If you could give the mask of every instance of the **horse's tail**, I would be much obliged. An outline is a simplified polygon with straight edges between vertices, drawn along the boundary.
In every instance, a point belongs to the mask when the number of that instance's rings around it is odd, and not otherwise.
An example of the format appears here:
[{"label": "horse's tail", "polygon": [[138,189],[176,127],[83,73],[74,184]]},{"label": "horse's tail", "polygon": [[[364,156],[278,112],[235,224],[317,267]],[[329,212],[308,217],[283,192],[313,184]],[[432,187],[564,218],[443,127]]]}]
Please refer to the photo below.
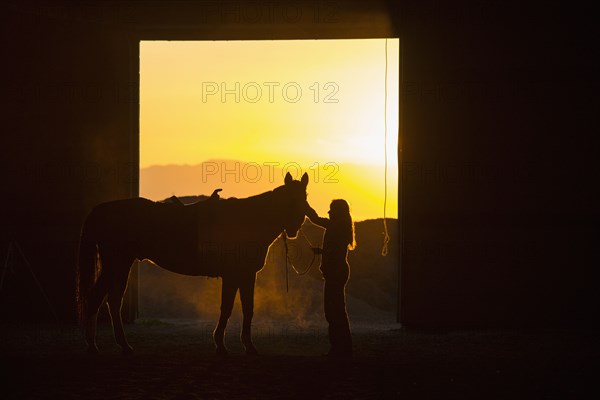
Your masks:
[{"label": "horse's tail", "polygon": [[76,297],[78,317],[80,322],[84,320],[85,306],[90,291],[96,280],[98,274],[97,251],[97,246],[90,214],[85,220],[82,228],[79,246],[78,264],[76,270]]}]

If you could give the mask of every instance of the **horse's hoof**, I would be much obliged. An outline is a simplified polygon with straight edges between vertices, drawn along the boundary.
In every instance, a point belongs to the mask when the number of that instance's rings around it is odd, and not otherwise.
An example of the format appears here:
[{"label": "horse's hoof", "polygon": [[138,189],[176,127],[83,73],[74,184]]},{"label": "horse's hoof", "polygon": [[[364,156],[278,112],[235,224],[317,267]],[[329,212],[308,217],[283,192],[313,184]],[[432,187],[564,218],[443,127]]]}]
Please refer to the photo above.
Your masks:
[{"label": "horse's hoof", "polygon": [[99,354],[99,350],[97,346],[93,345],[95,346],[88,346],[87,353],[88,355],[95,356]]},{"label": "horse's hoof", "polygon": [[217,347],[216,349],[216,353],[218,356],[222,356],[222,357],[230,355],[225,347]]},{"label": "horse's hoof", "polygon": [[124,356],[128,356],[133,354],[134,352],[133,348],[131,346],[127,345],[128,346],[123,346],[121,349],[121,354]]}]

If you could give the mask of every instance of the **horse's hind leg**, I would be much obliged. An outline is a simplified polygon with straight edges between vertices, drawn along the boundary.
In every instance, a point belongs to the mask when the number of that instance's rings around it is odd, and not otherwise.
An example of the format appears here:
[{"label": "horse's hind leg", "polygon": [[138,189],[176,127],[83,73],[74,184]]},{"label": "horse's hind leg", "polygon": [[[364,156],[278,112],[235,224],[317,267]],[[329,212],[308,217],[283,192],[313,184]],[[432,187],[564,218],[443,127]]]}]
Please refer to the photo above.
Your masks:
[{"label": "horse's hind leg", "polygon": [[246,354],[251,355],[257,355],[258,353],[252,342],[251,335],[251,325],[253,316],[254,300],[254,293],[256,274],[252,273],[245,277],[240,282],[240,298],[242,306],[243,316],[243,322],[241,334],[241,340],[246,349]]},{"label": "horse's hind leg", "polygon": [[98,310],[105,299],[108,291],[108,283],[105,274],[101,274],[94,286],[92,288],[86,302],[84,313],[84,319],[85,339],[88,346],[88,353],[92,354],[96,354],[99,352],[96,344],[96,330]]},{"label": "horse's hind leg", "polygon": [[127,287],[130,269],[133,262],[133,260],[126,259],[113,260],[113,279],[108,289],[108,305],[113,327],[114,336],[117,343],[121,348],[123,354],[131,354],[134,350],[129,344],[126,338],[123,325],[121,312],[123,296]]},{"label": "horse's hind leg", "polygon": [[213,336],[216,346],[216,351],[218,355],[227,355],[228,353],[224,343],[225,330],[228,320],[231,315],[237,290],[238,289],[237,284],[234,279],[223,277],[222,282],[221,304],[220,317],[217,326],[214,331]]}]

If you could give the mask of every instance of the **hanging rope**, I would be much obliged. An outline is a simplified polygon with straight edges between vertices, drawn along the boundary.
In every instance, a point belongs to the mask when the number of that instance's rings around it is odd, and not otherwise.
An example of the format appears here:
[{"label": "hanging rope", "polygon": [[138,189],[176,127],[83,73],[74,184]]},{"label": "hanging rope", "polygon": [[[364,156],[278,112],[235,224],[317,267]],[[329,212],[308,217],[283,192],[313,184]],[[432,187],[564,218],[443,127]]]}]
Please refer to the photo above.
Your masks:
[{"label": "hanging rope", "polygon": [[388,64],[388,40],[386,37],[385,42],[385,62],[384,95],[384,194],[383,217],[384,236],[381,254],[383,256],[387,256],[388,252],[388,244],[390,240],[387,224],[386,212],[387,206],[387,166],[388,162],[387,157],[387,84],[388,80],[387,76]]}]

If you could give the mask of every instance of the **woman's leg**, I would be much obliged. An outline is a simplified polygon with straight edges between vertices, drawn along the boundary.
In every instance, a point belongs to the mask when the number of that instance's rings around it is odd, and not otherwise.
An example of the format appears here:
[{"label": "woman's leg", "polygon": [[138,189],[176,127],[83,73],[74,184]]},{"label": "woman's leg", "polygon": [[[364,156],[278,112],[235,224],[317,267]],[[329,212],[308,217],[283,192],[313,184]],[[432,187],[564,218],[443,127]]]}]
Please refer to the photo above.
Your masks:
[{"label": "woman's leg", "polygon": [[340,282],[330,279],[325,281],[324,296],[325,315],[330,327],[328,329],[331,348],[330,354],[334,355],[350,355],[352,352],[352,342],[345,302],[345,281]]}]

